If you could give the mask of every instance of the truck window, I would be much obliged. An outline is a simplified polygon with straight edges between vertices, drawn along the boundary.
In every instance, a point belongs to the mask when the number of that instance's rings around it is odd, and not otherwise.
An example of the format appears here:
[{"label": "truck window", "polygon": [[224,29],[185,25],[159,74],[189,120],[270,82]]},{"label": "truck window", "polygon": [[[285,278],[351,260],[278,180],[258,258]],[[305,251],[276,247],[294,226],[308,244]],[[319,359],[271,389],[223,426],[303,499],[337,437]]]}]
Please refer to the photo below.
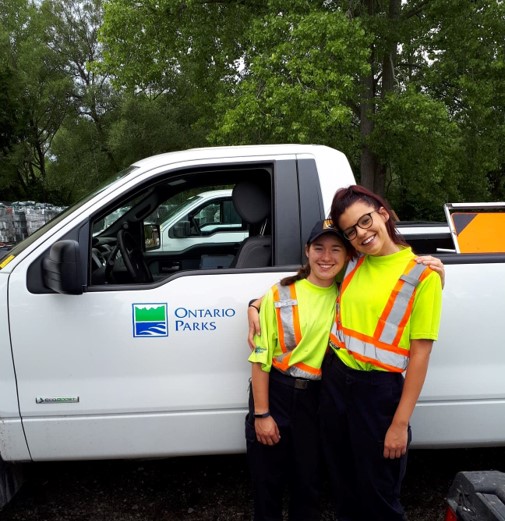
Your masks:
[{"label": "truck window", "polygon": [[[241,217],[233,201],[234,188],[245,181],[260,186],[270,200],[271,173],[266,169],[248,169],[243,171],[221,172],[214,176],[199,174],[176,182],[171,178],[153,183],[133,191],[129,197],[123,198],[93,219],[91,225],[91,240],[90,281],[91,285],[151,283],[183,271],[209,269],[233,269],[235,260],[240,247],[250,236],[271,236],[270,201],[268,205],[268,214],[258,223],[251,223]],[[271,263],[271,244],[268,257]],[[209,177],[213,182],[209,184]]]}]

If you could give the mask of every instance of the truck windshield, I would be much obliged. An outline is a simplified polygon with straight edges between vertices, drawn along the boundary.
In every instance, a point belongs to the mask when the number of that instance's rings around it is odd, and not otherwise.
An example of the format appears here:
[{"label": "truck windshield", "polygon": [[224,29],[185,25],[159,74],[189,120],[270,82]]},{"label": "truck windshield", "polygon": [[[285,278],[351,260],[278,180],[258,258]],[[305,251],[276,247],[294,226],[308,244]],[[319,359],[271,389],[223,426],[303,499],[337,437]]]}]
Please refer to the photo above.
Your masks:
[{"label": "truck windshield", "polygon": [[139,167],[134,166],[130,166],[106,180],[106,181],[92,192],[84,197],[73,205],[67,208],[63,211],[16,245],[11,249],[7,251],[0,251],[0,270],[7,264],[1,262],[9,257],[14,257],[20,254],[25,249],[50,229],[55,226],[80,207],[84,205],[94,197]]}]

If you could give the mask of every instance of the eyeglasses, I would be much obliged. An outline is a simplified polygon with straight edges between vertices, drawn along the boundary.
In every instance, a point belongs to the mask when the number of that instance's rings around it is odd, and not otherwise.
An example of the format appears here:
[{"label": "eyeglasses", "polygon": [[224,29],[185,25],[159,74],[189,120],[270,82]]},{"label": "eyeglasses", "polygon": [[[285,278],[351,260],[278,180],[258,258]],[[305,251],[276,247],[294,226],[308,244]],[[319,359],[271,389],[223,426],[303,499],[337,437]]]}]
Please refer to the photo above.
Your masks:
[{"label": "eyeglasses", "polygon": [[373,223],[373,219],[372,214],[378,210],[375,210],[371,212],[363,215],[357,220],[356,224],[342,231],[345,238],[351,241],[357,236],[357,231],[356,227],[363,229],[369,229]]}]

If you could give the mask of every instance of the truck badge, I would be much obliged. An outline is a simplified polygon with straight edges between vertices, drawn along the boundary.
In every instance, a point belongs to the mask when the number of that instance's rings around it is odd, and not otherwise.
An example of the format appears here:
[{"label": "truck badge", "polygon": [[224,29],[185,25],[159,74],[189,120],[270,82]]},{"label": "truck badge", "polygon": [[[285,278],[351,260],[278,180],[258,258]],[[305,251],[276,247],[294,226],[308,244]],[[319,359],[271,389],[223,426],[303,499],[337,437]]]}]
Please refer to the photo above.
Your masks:
[{"label": "truck badge", "polygon": [[133,304],[133,315],[132,319],[133,323],[133,337],[168,337],[167,304],[165,303],[154,303],[152,304]]},{"label": "truck badge", "polygon": [[78,396],[76,397],[36,397],[36,400],[35,400],[37,404],[50,404],[73,403],[79,403],[80,400]]}]

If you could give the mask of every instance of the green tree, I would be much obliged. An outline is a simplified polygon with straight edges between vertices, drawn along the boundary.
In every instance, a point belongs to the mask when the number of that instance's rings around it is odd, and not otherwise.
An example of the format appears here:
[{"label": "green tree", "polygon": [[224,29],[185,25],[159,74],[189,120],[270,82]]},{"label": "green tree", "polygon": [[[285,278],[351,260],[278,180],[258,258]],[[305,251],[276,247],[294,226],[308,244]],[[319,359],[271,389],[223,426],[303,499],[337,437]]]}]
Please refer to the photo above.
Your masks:
[{"label": "green tree", "polygon": [[[182,0],[149,0],[140,3],[133,0],[110,0],[105,3],[104,23],[101,32],[104,45],[104,60],[103,69],[112,73],[114,85],[122,92],[128,92],[129,98],[139,93],[153,100],[160,96],[166,96],[174,103],[180,103],[185,107],[193,106],[192,114],[198,113],[196,121],[192,116],[188,123],[197,136],[209,131],[215,120],[215,100],[218,93],[227,86],[226,79],[235,76],[238,62],[243,56],[243,37],[252,19],[264,9],[265,0],[258,0],[253,2]],[[182,133],[187,135],[187,128],[182,128]]]},{"label": "green tree", "polygon": [[359,97],[358,77],[367,73],[368,38],[359,21],[351,19],[339,10],[314,9],[313,4],[293,1],[285,10],[280,7],[270,13],[255,20],[249,31],[250,44],[245,54],[244,67],[240,79],[229,93],[225,92],[220,102],[223,114],[211,138],[216,143],[286,142],[323,143],[345,150],[352,156],[357,156],[359,109],[357,101]]},{"label": "green tree", "polygon": [[73,0],[63,3],[52,0],[32,4],[25,0],[0,0],[0,44],[6,52],[0,64],[1,95],[6,104],[0,115],[3,149],[0,187],[15,187],[15,193],[49,195],[63,202],[75,199],[82,191],[97,184],[104,176],[145,155],[208,143],[223,144],[285,142],[318,142],[339,148],[347,154],[361,183],[387,196],[402,218],[438,217],[441,202],[504,197],[505,87],[503,81],[505,20],[503,3],[490,0],[471,2],[464,0],[315,0],[245,0],[104,0],[103,10],[101,0]]},{"label": "green tree", "polygon": [[111,126],[119,115],[121,99],[112,87],[108,75],[97,70],[93,65],[101,60],[101,47],[98,41],[98,30],[102,24],[102,0],[71,0],[63,3],[56,0],[46,0],[42,5],[42,11],[49,22],[48,27],[52,49],[62,58],[62,64],[65,75],[72,80],[73,87],[70,107],[51,145],[51,154],[48,160],[48,186],[52,194],[52,198],[61,204],[68,204],[89,191],[124,165],[122,161],[117,159],[109,145],[109,135]]},{"label": "green tree", "polygon": [[477,2],[465,2],[461,0],[452,0],[446,3],[440,0],[429,5],[425,16],[438,21],[437,26],[426,46],[431,65],[423,69],[415,83],[425,86],[430,95],[444,102],[450,112],[452,120],[457,123],[461,134],[460,149],[451,168],[460,173],[458,187],[461,200],[504,199],[505,157],[505,86],[503,80],[505,69],[505,48],[503,44],[505,32],[505,4],[492,0],[484,0]]},{"label": "green tree", "polygon": [[121,166],[125,167],[137,160],[151,155],[198,146],[205,142],[205,134],[197,129],[196,123],[200,114],[193,104],[184,99],[184,89],[168,94],[152,98],[142,93],[123,95],[117,118],[112,122],[108,139],[108,143],[115,156],[120,158]]},{"label": "green tree", "polygon": [[[503,5],[492,1],[468,2],[462,0],[402,3],[398,0],[365,0],[353,2],[294,2],[287,7],[269,1],[269,14],[258,19],[248,34],[249,44],[246,53],[246,69],[234,92],[238,99],[223,99],[224,114],[221,125],[213,135],[218,141],[247,140],[276,141],[280,139],[304,140],[307,134],[298,130],[306,113],[313,118],[308,138],[343,149],[351,159],[361,183],[388,197],[404,218],[441,217],[441,202],[472,198],[485,199],[503,194],[503,81],[503,37],[505,33]],[[322,107],[328,98],[333,112],[353,114],[353,118],[343,121],[342,134],[328,127],[329,112],[311,110],[310,98],[319,100]],[[353,82],[344,92],[337,81],[328,87],[332,95],[316,90],[317,78],[347,77]],[[329,50],[338,44],[340,35],[351,45],[342,47],[344,60],[334,60]],[[295,55],[310,73],[310,78],[295,74]],[[314,33],[324,36],[319,42],[313,38]]]},{"label": "green tree", "polygon": [[[47,178],[46,159],[53,138],[69,109],[72,89],[72,82],[63,71],[60,56],[50,48],[47,30],[47,19],[41,16],[37,6],[26,1],[20,0],[8,1],[0,0],[0,18],[3,46],[6,51],[6,60],[10,67],[12,84],[17,87],[11,107],[23,107],[18,113],[18,127],[23,139],[18,140],[2,158],[3,184],[11,195],[26,198],[47,200],[46,176]],[[7,36],[8,44],[4,44]]]},{"label": "green tree", "polygon": [[15,73],[8,59],[9,55],[8,34],[2,31],[0,26],[0,140],[0,199],[7,200],[12,199],[15,194],[13,188],[16,184],[16,169],[9,160],[14,147],[23,139],[22,109],[18,97],[19,90]]}]

